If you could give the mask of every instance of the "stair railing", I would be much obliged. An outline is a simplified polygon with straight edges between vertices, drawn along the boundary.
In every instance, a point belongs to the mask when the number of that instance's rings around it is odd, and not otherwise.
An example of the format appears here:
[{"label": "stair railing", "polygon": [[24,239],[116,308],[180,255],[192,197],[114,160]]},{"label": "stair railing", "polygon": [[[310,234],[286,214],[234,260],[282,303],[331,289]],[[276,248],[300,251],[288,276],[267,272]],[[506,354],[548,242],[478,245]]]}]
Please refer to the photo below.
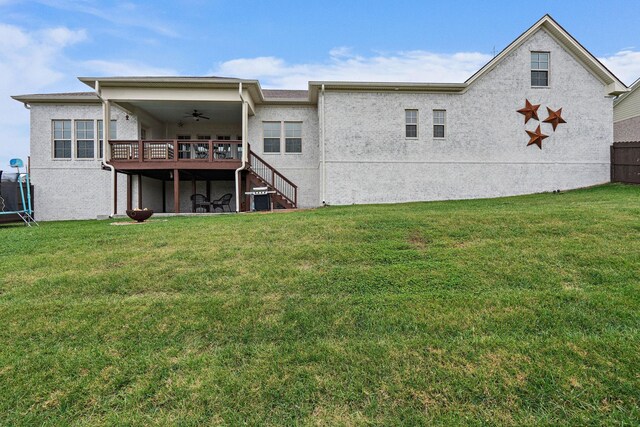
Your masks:
[{"label": "stair railing", "polygon": [[297,186],[251,150],[249,150],[249,161],[251,169],[257,176],[295,207],[297,207]]}]

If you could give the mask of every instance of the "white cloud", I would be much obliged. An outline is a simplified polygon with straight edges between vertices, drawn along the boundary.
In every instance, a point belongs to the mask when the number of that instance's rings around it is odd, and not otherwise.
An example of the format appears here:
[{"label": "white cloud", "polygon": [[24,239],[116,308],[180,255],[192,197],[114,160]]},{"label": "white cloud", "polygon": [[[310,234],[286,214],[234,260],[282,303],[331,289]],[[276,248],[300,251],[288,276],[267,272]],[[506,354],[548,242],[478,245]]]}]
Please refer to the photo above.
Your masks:
[{"label": "white cloud", "polygon": [[640,52],[632,50],[634,48],[627,48],[629,49],[622,50],[613,55],[607,57],[599,58],[602,63],[627,85],[631,84],[640,77]]},{"label": "white cloud", "polygon": [[[463,82],[491,59],[491,55],[475,52],[462,52],[451,54],[444,54],[418,50],[367,56],[355,55],[349,47],[338,47],[329,51],[329,56],[325,61],[313,63],[288,63],[281,58],[273,57],[238,58],[223,62],[211,70],[211,74],[217,75],[259,79],[264,87],[276,88],[305,89],[309,80],[370,81],[426,82]],[[640,52],[628,48],[608,57],[598,58],[626,84],[630,84],[640,77]]]},{"label": "white cloud", "polygon": [[16,26],[0,23],[0,169],[7,169],[8,160],[13,157],[26,158],[29,152],[29,112],[9,96],[15,95],[48,92],[83,91],[91,90],[76,79],[79,74],[98,75],[159,75],[176,74],[176,70],[150,66],[137,61],[97,60],[80,61],[70,58],[67,52],[68,48],[87,40],[86,30],[58,27],[29,31]]},{"label": "white cloud", "polygon": [[315,63],[288,63],[282,59],[274,57],[240,58],[224,62],[211,71],[212,74],[247,78],[258,78],[265,87],[280,88],[306,88],[309,80],[375,81],[437,82],[460,82],[465,80],[491,59],[491,55],[474,52],[463,52],[452,54],[444,54],[418,50],[368,56],[354,55],[349,47],[339,47],[331,50],[327,61]]},{"label": "white cloud", "polygon": [[9,157],[26,157],[28,153],[28,134],[29,113],[9,97],[12,95],[36,92],[56,84],[58,91],[68,85],[61,84],[66,76],[63,68],[70,62],[63,55],[64,49],[86,39],[86,32],[82,30],[75,30],[64,27],[58,27],[28,32],[16,26],[0,23],[0,130],[0,168],[6,169]]},{"label": "white cloud", "polygon": [[89,15],[102,19],[114,25],[125,27],[138,28],[169,37],[180,37],[180,34],[174,30],[170,22],[164,22],[156,17],[158,11],[163,10],[153,2],[148,5],[143,5],[139,6],[134,3],[128,2],[118,2],[111,4],[106,9],[102,1],[98,0],[37,0],[37,2],[49,7],[61,10]]}]

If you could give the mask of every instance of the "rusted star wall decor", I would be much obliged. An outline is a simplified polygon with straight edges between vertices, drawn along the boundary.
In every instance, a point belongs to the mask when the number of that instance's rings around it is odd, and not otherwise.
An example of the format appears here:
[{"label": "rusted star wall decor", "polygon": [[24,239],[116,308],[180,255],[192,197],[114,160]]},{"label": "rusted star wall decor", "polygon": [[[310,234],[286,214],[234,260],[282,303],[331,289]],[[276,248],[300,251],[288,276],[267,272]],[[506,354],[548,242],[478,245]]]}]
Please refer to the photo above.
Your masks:
[{"label": "rusted star wall decor", "polygon": [[525,107],[521,109],[517,110],[517,112],[524,115],[525,117],[525,124],[532,118],[536,119],[534,120],[539,120],[537,113],[537,111],[540,106],[540,104],[535,105],[530,103],[527,98],[525,102]]},{"label": "rusted star wall decor", "polygon": [[554,131],[555,131],[559,123],[566,123],[566,121],[561,117],[562,109],[563,108],[561,108],[556,111],[553,110],[548,107],[546,107],[549,115],[543,122],[547,123],[551,123]]},{"label": "rusted star wall decor", "polygon": [[[524,115],[525,120],[525,124],[532,118],[539,121],[537,111],[541,104],[533,104],[526,98],[524,108],[517,110],[517,112]],[[562,117],[562,107],[555,111],[548,107],[547,106],[548,116],[542,123],[550,123],[553,128],[554,133],[558,125],[566,122]],[[541,132],[541,127],[539,124],[535,132],[524,129],[529,136],[530,139],[527,145],[536,145],[542,150],[542,141],[549,136]]]},{"label": "rusted star wall decor", "polygon": [[526,131],[529,136],[530,136],[530,140],[527,146],[535,144],[536,145],[541,149],[542,149],[542,141],[549,136],[544,134],[541,131],[540,125],[539,124],[537,128],[534,132],[527,130]]}]

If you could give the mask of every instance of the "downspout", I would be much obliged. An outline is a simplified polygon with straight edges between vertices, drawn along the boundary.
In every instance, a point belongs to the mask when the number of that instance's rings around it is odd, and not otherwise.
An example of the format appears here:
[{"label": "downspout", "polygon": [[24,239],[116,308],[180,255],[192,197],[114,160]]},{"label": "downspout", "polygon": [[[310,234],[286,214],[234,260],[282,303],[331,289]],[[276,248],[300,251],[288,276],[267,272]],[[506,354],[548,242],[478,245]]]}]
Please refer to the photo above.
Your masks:
[{"label": "downspout", "polygon": [[322,84],[321,89],[321,106],[320,110],[321,122],[320,126],[321,140],[321,183],[322,201],[322,205],[325,206],[326,204],[326,168],[325,145],[325,86],[326,85]]},{"label": "downspout", "polygon": [[240,212],[240,201],[242,189],[241,191],[240,186],[240,174],[242,170],[245,170],[247,162],[248,155],[247,150],[248,145],[247,142],[247,125],[248,125],[245,121],[245,114],[247,107],[247,103],[243,95],[243,89],[241,81],[239,84],[239,95],[242,102],[242,114],[241,118],[242,128],[242,163],[240,167],[235,170],[236,204],[236,212]]},{"label": "downspout", "polygon": [[[110,137],[110,110],[109,101],[106,101],[102,98],[99,81],[95,80],[95,89],[97,97],[102,101],[103,107],[103,155],[101,161],[101,166],[109,168],[111,171],[111,194],[113,195],[117,191],[116,184],[116,172],[114,167],[106,162],[107,151],[109,146],[108,142]],[[114,217],[116,213],[116,208],[112,199],[110,219]]]},{"label": "downspout", "polygon": [[[27,158],[27,173],[29,177],[31,173],[31,157],[30,154]],[[31,107],[27,102],[23,103],[24,108],[28,110],[31,110]],[[30,189],[30,187],[27,188]]]}]

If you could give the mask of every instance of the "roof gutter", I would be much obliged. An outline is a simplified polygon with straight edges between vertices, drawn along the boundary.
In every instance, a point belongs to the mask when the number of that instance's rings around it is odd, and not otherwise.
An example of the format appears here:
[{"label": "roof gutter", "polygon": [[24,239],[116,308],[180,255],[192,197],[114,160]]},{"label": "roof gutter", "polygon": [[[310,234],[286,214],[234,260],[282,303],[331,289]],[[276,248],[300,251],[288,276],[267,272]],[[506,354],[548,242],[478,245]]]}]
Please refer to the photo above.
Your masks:
[{"label": "roof gutter", "polygon": [[117,211],[115,195],[117,191],[117,178],[115,168],[106,161],[107,151],[109,146],[108,142],[110,138],[110,108],[109,101],[103,99],[101,95],[101,90],[99,81],[96,79],[94,88],[97,96],[102,103],[103,107],[103,148],[102,152],[101,167],[109,168],[111,172],[112,196],[113,194],[112,207],[110,217],[111,219],[115,216]]},{"label": "roof gutter", "polygon": [[320,94],[320,132],[321,154],[321,181],[322,203],[323,206],[326,205],[326,161],[325,138],[325,86],[326,85],[322,84]]}]

